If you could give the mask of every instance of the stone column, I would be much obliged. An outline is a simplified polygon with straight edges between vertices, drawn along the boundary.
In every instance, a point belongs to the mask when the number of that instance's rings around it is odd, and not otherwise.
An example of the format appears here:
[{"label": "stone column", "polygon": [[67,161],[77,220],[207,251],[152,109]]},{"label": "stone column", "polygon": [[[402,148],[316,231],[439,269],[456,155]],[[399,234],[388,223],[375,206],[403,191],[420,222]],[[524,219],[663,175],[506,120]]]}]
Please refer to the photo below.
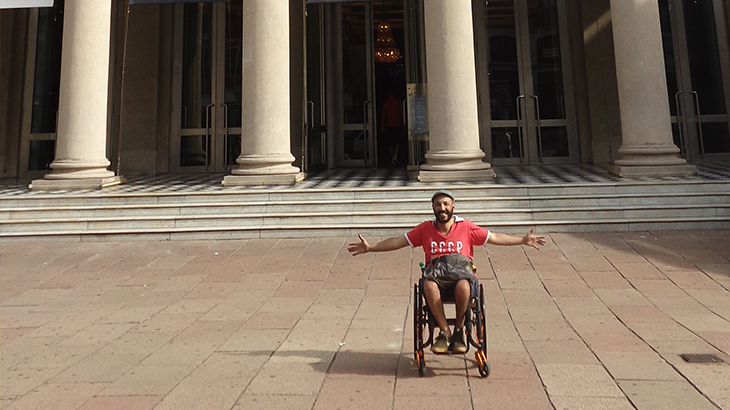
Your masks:
[{"label": "stone column", "polygon": [[295,159],[290,150],[290,51],[289,28],[289,0],[244,0],[243,20],[243,86],[242,109],[242,135],[241,154],[236,161],[240,166],[222,180],[224,185],[277,185],[292,184],[304,178],[299,168],[291,165]]},{"label": "stone column", "polygon": [[111,164],[106,157],[111,21],[111,0],[67,0],[65,4],[63,43],[59,97],[59,107],[55,159],[50,165],[53,170],[42,179],[33,181],[30,188],[41,190],[100,188],[120,183],[122,178],[116,177],[113,172],[106,169]]},{"label": "stone column", "polygon": [[609,169],[612,173],[625,177],[656,176],[684,176],[696,173],[697,169],[678,156],[680,149],[673,143],[661,32],[659,10],[656,2],[640,0],[610,0],[620,109],[622,140],[622,146],[618,149],[619,157]]},{"label": "stone column", "polygon": [[473,26],[471,1],[461,0],[424,0],[424,11],[428,93],[429,151],[426,155],[427,163],[421,166],[418,178],[422,181],[476,181],[493,180],[495,176],[490,164],[481,161],[485,155],[479,144],[479,132]]}]

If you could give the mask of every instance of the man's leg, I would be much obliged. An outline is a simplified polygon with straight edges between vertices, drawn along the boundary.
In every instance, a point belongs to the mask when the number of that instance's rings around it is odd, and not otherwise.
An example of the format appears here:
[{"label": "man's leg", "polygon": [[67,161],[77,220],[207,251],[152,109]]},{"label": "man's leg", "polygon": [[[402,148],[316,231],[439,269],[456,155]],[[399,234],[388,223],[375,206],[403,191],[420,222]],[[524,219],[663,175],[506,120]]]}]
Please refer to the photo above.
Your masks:
[{"label": "man's leg", "polygon": [[471,294],[471,285],[469,281],[465,279],[461,279],[456,283],[455,288],[456,319],[455,328],[459,329],[464,326],[465,318]]},{"label": "man's leg", "polygon": [[456,319],[454,330],[453,338],[451,342],[451,347],[454,353],[466,353],[467,349],[466,341],[464,335],[464,330],[465,316],[467,312],[471,293],[471,286],[468,280],[462,279],[456,283],[455,287]]},{"label": "man's leg", "polygon": [[440,330],[446,332],[449,337],[451,337],[451,333],[445,316],[440,290],[438,284],[432,280],[424,280],[424,292],[428,305],[435,320]]}]

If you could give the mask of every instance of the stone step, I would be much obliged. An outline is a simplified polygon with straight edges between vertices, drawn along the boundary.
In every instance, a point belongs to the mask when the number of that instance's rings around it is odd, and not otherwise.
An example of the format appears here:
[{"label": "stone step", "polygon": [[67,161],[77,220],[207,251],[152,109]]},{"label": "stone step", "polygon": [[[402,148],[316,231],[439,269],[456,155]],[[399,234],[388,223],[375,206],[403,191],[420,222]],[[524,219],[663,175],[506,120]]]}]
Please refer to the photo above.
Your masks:
[{"label": "stone step", "polygon": [[[260,213],[174,215],[135,216],[20,219],[5,220],[0,226],[0,234],[20,233],[34,231],[75,231],[86,230],[92,233],[100,230],[137,229],[208,228],[243,227],[257,227],[298,226],[303,228],[335,225],[342,226],[372,226],[384,223],[412,226],[433,217],[428,209],[420,211],[402,210],[392,211],[384,210],[352,212],[332,212],[326,211],[312,212]],[[572,220],[584,223],[600,223],[604,220],[621,219],[634,222],[674,218],[724,218],[730,220],[730,204],[704,204],[700,205],[607,206],[579,207],[521,208],[461,210],[458,214],[477,223],[488,226],[496,221],[528,221],[549,223],[553,221]]]},{"label": "stone step", "polygon": [[[185,228],[105,229],[92,232],[87,230],[61,230],[13,233],[0,233],[0,238],[3,242],[14,241],[58,240],[71,241],[176,240],[187,240],[277,238],[310,237],[314,236],[353,237],[360,234],[370,237],[383,237],[401,235],[414,226],[410,224],[399,223],[384,225],[363,225],[353,224],[348,226],[334,225],[310,226],[274,226]],[[697,218],[662,218],[634,221],[627,219],[609,219],[598,221],[560,220],[552,221],[506,221],[489,223],[488,228],[497,231],[514,234],[522,234],[534,227],[536,232],[591,232],[595,231],[630,232],[652,230],[683,230],[730,229],[730,223],[727,217],[699,217]]]},{"label": "stone step", "polygon": [[[0,209],[57,206],[91,206],[190,203],[227,202],[231,203],[282,202],[295,202],[310,201],[314,198],[321,202],[366,200],[389,201],[416,201],[427,203],[434,188],[414,187],[354,188],[318,189],[298,189],[294,187],[270,188],[220,189],[207,191],[178,193],[170,192],[141,192],[118,194],[105,192],[50,194],[32,194],[18,197],[0,197]],[[459,202],[472,198],[483,198],[514,197],[518,198],[579,195],[583,196],[620,195],[730,193],[730,182],[724,181],[696,182],[692,183],[684,181],[576,184],[523,185],[490,185],[448,186]]]},{"label": "stone step", "polygon": [[[217,187],[201,184],[191,185],[185,180],[169,184],[163,181],[133,186],[118,190],[54,193],[18,192],[0,196],[0,240],[49,239],[78,240],[97,240],[161,238],[166,239],[216,239],[253,237],[338,236],[364,232],[375,236],[401,234],[418,223],[434,218],[429,206],[430,195],[437,187],[427,185],[385,181],[379,186],[360,186],[361,181],[328,180],[309,187]],[[534,225],[544,232],[661,229],[725,229],[730,223],[730,180],[705,178],[700,181],[673,180],[619,181],[585,182],[588,174],[581,183],[507,184],[451,184],[447,186],[457,197],[457,214],[485,227],[506,231],[521,232]]]},{"label": "stone step", "polygon": [[[324,201],[319,200],[293,201],[215,202],[210,198],[210,202],[106,205],[93,206],[89,205],[79,206],[41,206],[0,208],[0,221],[53,218],[59,219],[105,217],[150,216],[263,213],[272,214],[290,212],[346,212],[354,214],[363,212],[388,210],[393,211],[428,212],[428,202],[421,199],[386,199],[375,202],[371,200],[338,200]],[[580,195],[508,197],[468,197],[458,200],[458,211],[477,211],[487,209],[518,209],[555,207],[618,206],[632,206],[652,204],[682,206],[687,205],[716,204],[720,205],[730,203],[730,192],[693,194],[687,193],[644,194]]]}]

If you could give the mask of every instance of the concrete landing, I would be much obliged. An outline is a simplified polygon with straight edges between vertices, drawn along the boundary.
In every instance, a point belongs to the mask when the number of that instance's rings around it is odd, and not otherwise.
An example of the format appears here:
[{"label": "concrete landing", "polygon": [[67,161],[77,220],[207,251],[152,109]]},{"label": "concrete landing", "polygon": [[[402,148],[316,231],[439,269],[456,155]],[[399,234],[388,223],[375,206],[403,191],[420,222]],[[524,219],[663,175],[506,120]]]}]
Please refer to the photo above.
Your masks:
[{"label": "concrete landing", "polygon": [[[542,251],[515,247],[476,248],[476,262],[487,296],[490,378],[480,379],[472,351],[465,356],[437,356],[426,352],[427,375],[420,379],[413,361],[412,285],[419,275],[420,249],[351,257],[346,250],[347,238],[268,239],[217,241],[89,243],[45,242],[3,244],[0,248],[0,407],[7,410],[184,409],[408,409],[425,408],[480,409],[730,409],[730,230],[614,233],[552,233]],[[715,353],[726,362],[719,364],[687,364],[679,357],[680,353]]]}]

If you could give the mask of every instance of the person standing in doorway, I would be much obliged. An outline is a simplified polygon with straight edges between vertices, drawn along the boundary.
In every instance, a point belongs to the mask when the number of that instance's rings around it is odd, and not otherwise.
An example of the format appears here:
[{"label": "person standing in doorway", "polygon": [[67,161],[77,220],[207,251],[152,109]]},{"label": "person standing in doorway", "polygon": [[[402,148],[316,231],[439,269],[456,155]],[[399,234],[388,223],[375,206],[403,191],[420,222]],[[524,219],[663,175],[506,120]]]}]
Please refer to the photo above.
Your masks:
[{"label": "person standing in doorway", "polygon": [[384,135],[388,142],[391,166],[399,165],[399,152],[404,131],[403,127],[402,102],[396,98],[393,89],[387,90],[387,97],[382,104],[381,121],[381,125],[380,130]]}]

